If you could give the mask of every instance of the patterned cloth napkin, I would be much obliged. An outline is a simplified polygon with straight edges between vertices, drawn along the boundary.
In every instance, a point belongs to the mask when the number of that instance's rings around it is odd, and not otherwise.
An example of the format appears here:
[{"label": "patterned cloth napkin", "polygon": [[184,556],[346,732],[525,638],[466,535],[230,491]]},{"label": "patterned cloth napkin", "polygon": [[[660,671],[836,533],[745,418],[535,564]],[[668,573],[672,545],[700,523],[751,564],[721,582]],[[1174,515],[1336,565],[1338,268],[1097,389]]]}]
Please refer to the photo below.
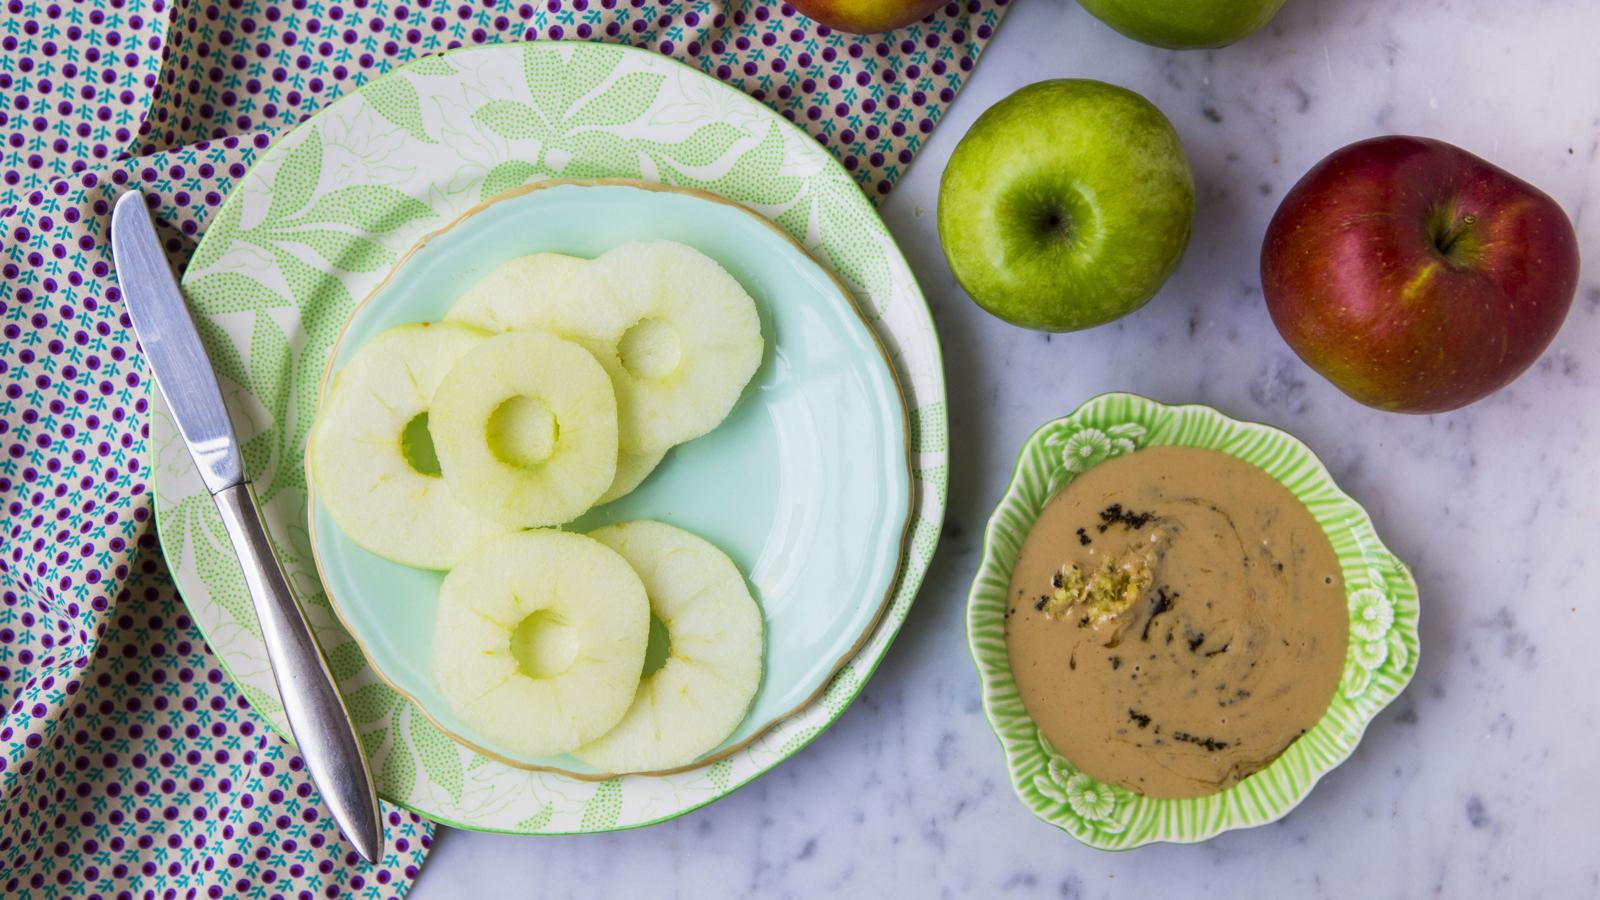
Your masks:
[{"label": "patterned cloth napkin", "polygon": [[940,119],[1003,13],[1006,0],[957,0],[924,22],[882,36],[860,37],[832,32],[781,4],[580,0],[446,2],[435,0],[8,0],[0,16],[0,458],[0,895],[8,897],[381,897],[405,894],[431,842],[431,823],[386,806],[386,850],[374,866],[359,861],[327,816],[291,747],[270,732],[223,673],[174,591],[153,534],[146,440],[149,381],[119,301],[108,245],[107,215],[114,196],[136,186],[153,198],[175,265],[181,268],[208,218],[262,147],[320,106],[398,63],[466,43],[573,38],[627,42],[679,58],[764,100],[834,151],[870,194],[885,195]]}]

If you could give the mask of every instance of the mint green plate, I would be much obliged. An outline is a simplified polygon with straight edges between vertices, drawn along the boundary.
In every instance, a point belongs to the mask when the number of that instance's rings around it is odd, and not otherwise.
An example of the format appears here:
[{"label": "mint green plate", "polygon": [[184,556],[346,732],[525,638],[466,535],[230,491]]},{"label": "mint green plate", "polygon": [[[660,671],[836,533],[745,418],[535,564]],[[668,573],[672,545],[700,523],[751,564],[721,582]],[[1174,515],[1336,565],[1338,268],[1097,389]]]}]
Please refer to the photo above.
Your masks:
[{"label": "mint green plate", "polygon": [[[911,607],[942,528],[949,456],[944,380],[937,334],[913,274],[871,203],[829,151],[762,103],[659,54],[610,44],[539,41],[466,48],[409,62],[324,107],[261,154],[208,225],[181,281],[243,444],[245,468],[262,498],[264,519],[343,693],[374,770],[380,796],[442,822],[470,829],[528,834],[612,831],[664,821],[721,798],[796,754],[847,709],[887,651]],[[377,673],[334,611],[313,560],[303,454],[318,390],[345,325],[412,246],[495,196],[547,179],[630,179],[713,194],[751,210],[750,241],[770,240],[774,226],[845,284],[864,325],[882,343],[910,414],[909,453],[902,435],[898,463],[911,462],[910,531],[901,567],[885,590],[861,556],[862,592],[830,597],[840,583],[829,568],[794,568],[840,534],[866,534],[805,504],[817,495],[782,474],[819,466],[847,492],[874,490],[879,471],[840,468],[858,456],[854,430],[843,443],[805,445],[803,435],[837,418],[810,424],[807,404],[767,404],[768,390],[753,389],[724,433],[672,453],[653,483],[628,500],[636,511],[668,516],[726,546],[755,578],[774,634],[793,631],[795,609],[773,598],[805,596],[851,613],[843,624],[810,619],[798,629],[815,634],[818,659],[772,658],[771,699],[821,677],[821,695],[718,761],[673,775],[592,779],[513,766],[454,740]],[[171,420],[156,398],[150,429],[157,525],[164,555],[197,625],[256,713],[287,739],[287,728],[254,614],[213,505]],[[821,312],[776,312],[768,299],[770,350],[760,378],[775,399],[816,365],[842,380],[859,372],[862,328],[843,345],[796,343],[800,336],[836,334]],[[582,220],[529,223],[555,239],[600,241],[602,227],[624,235],[628,222]],[[819,545],[757,546],[753,527],[781,500],[786,514],[764,525]],[[842,638],[824,636],[834,627],[861,630],[859,650],[829,679]],[[700,488],[701,504],[684,509],[671,496],[710,470],[719,477]],[[783,453],[764,470],[724,440]],[[486,244],[511,238],[490,227],[475,239]],[[400,649],[373,647],[374,658]]]},{"label": "mint green plate", "polygon": [[[1352,753],[1371,719],[1400,693],[1417,666],[1419,602],[1415,583],[1407,567],[1385,548],[1365,511],[1338,487],[1310,449],[1287,433],[1264,425],[1237,421],[1201,405],[1168,406],[1131,394],[1109,394],[1092,399],[1071,414],[1042,426],[1025,442],[1012,481],[987,526],[983,558],[968,599],[968,641],[979,671],[986,714],[1002,745],[1016,794],[1036,815],[1092,847],[1117,851],[1159,841],[1195,843],[1227,830],[1265,824],[1288,814],[1324,775]],[[1146,797],[1091,779],[1053,749],[1025,711],[1010,670],[1003,623],[1010,577],[1023,541],[1046,502],[1079,473],[1107,459],[1155,445],[1182,445],[1215,449],[1255,464],[1282,483],[1305,504],[1329,537],[1341,565],[1350,617],[1350,640],[1341,682],[1324,717],[1270,765],[1225,791],[1207,797],[1177,800]]]},{"label": "mint green plate", "polygon": [[[371,337],[398,324],[441,319],[466,287],[507,259],[533,252],[558,252],[590,259],[623,242],[669,238],[692,246],[721,263],[755,298],[768,348],[762,364],[730,416],[709,435],[676,447],[638,490],[566,526],[580,532],[617,522],[647,517],[682,527],[722,547],[746,575],[766,617],[764,681],[744,722],[707,760],[720,758],[810,702],[856,649],[882,610],[897,573],[912,507],[905,410],[891,369],[878,342],[841,286],[787,236],[744,208],[704,196],[629,184],[555,183],[507,194],[458,221],[410,253],[351,319],[328,371],[336,374]],[[571,757],[528,758],[474,731],[444,702],[430,675],[432,629],[441,573],[419,570],[378,558],[347,539],[313,491],[312,547],[333,606],[380,676],[415,702],[443,731],[511,765],[557,769],[578,776],[600,774]]]}]

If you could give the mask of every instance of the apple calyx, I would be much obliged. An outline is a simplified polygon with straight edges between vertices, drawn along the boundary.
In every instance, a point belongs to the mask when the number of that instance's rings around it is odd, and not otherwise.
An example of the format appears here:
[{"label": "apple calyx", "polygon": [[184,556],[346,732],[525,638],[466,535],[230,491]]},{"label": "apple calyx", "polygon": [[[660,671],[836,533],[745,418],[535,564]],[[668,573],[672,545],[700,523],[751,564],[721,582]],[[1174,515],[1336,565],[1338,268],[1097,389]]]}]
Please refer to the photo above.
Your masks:
[{"label": "apple calyx", "polygon": [[1072,239],[1074,230],[1072,217],[1066,210],[1059,208],[1049,208],[1043,212],[1039,226],[1039,231],[1043,236],[1050,237],[1066,243]]}]

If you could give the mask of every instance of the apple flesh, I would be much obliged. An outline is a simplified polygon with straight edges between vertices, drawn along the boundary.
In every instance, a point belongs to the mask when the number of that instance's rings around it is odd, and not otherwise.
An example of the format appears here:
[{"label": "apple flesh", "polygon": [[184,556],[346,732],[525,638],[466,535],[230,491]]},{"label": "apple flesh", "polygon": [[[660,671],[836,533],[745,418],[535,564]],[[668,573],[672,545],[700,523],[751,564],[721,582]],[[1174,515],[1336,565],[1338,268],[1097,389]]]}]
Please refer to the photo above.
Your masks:
[{"label": "apple flesh", "polygon": [[1262,28],[1277,14],[1286,0],[1079,0],[1086,10],[1122,34],[1145,43],[1173,49],[1215,48],[1234,43]]},{"label": "apple flesh", "polygon": [[925,18],[944,5],[945,0],[792,0],[792,6],[802,14],[822,24],[837,30],[860,34],[870,34],[888,31],[905,26]]},{"label": "apple flesh", "polygon": [[983,113],[954,150],[941,181],[937,219],[942,246],[955,278],[980,307],[1011,323],[1043,331],[1072,331],[1110,322],[1146,304],[1175,269],[1188,243],[1194,208],[1194,184],[1188,161],[1176,132],[1161,111],[1135,92],[1098,81],[1068,79],[1041,82],[1021,89]]},{"label": "apple flesh", "polygon": [[1288,193],[1269,226],[1262,251],[1261,274],[1267,306],[1280,333],[1305,362],[1357,401],[1385,410],[1418,413],[1446,412],[1479,400],[1513,381],[1546,349],[1566,317],[1578,285],[1579,253],[1573,226],[1559,205],[1545,193],[1481,158],[1439,140],[1392,135],[1363,141],[1339,150],[1315,166]]}]

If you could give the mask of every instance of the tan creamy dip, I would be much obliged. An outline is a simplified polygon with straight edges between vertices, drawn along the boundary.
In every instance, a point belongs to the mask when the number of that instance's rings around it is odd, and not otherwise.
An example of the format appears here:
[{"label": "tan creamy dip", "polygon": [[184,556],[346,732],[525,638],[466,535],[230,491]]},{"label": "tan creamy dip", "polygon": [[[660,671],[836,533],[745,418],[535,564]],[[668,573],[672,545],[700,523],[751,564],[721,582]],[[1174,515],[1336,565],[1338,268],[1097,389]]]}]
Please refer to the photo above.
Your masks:
[{"label": "tan creamy dip", "polygon": [[1154,447],[1098,464],[1079,476],[1048,502],[1024,543],[1012,577],[1007,615],[1007,643],[1012,671],[1029,714],[1062,756],[1091,776],[1153,797],[1176,798],[1214,794],[1264,767],[1324,715],[1340,677],[1346,652],[1348,622],[1342,576],[1331,544],[1306,507],[1270,475],[1223,452],[1187,447]]}]

